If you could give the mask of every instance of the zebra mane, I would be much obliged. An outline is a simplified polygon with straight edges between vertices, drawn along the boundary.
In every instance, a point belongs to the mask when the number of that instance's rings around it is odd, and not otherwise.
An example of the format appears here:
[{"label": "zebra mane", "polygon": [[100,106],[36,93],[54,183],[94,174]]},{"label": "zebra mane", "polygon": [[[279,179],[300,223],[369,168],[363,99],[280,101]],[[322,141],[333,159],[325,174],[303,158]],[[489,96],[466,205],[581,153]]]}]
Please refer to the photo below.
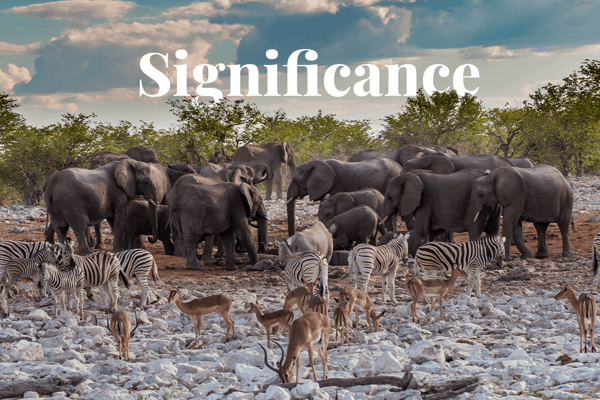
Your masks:
[{"label": "zebra mane", "polygon": [[58,272],[60,269],[59,265],[58,265],[53,262],[49,260],[41,260],[39,266],[40,264],[40,269],[43,271],[45,269],[49,270],[53,272]]}]

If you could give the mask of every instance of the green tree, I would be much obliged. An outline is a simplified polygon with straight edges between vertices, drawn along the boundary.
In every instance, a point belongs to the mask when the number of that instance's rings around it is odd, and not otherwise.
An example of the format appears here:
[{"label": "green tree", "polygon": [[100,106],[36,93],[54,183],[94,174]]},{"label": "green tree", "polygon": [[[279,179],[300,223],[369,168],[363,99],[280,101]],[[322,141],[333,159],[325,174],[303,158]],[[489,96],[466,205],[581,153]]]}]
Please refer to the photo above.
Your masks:
[{"label": "green tree", "polygon": [[475,96],[468,94],[460,97],[455,90],[444,92],[435,92],[429,97],[421,88],[415,97],[409,98],[399,113],[384,117],[384,127],[381,136],[386,146],[392,148],[403,146],[409,144],[421,144],[431,147],[445,146],[449,145],[461,147],[464,152],[470,154],[478,153],[487,150],[487,137],[482,134],[486,120],[486,115],[481,102]]},{"label": "green tree", "polygon": [[494,108],[487,111],[487,121],[485,131],[490,138],[490,147],[495,154],[500,154],[505,157],[509,157],[528,156],[531,151],[536,147],[536,140],[531,131],[532,110],[528,107],[525,101],[522,108],[514,107],[509,107],[507,103],[505,108]]},{"label": "green tree", "polygon": [[10,98],[7,93],[0,93],[0,137],[2,137],[13,132],[25,124],[25,119],[19,114],[15,110],[19,105],[15,99]]}]

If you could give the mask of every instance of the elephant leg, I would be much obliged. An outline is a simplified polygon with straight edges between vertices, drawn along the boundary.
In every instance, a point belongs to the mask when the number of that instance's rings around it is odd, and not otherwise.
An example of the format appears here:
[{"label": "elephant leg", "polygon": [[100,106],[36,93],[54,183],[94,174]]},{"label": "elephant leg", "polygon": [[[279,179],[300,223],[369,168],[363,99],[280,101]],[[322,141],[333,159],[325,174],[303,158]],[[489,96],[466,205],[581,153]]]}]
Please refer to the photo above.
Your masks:
[{"label": "elephant leg", "polygon": [[274,173],[274,177],[276,188],[277,199],[283,199],[283,183],[282,166],[280,165],[279,167],[275,169]]},{"label": "elephant leg", "polygon": [[384,226],[387,231],[387,232],[391,232],[396,231],[395,226],[398,214],[396,213],[394,214],[393,214],[385,221]]},{"label": "elephant leg", "polygon": [[213,255],[212,257],[213,246],[214,236],[206,236],[205,238],[203,252],[201,258],[203,260],[214,260]]},{"label": "elephant leg", "polygon": [[87,237],[88,220],[87,216],[83,216],[83,221],[77,221],[77,224],[74,224],[71,226],[77,238],[78,244],[78,250],[80,255],[88,255],[92,253],[92,249],[88,246]]},{"label": "elephant leg", "polygon": [[549,256],[546,239],[548,223],[534,223],[537,232],[538,238],[538,249],[535,255],[535,257],[539,259],[546,258]]},{"label": "elephant leg", "polygon": [[569,226],[571,221],[566,218],[562,218],[562,220],[558,223],[562,238],[563,244],[563,250],[562,257],[570,257],[573,253],[571,249],[569,237]]},{"label": "elephant leg", "polygon": [[186,269],[193,270],[201,270],[200,264],[198,263],[197,256],[196,248],[199,240],[191,235],[186,235],[184,239],[184,245],[186,261]]},{"label": "elephant leg", "polygon": [[100,223],[94,226],[96,235],[96,243],[95,248],[98,249],[104,249],[104,243],[102,235],[102,223]]},{"label": "elephant leg", "polygon": [[248,224],[246,218],[235,225],[234,238],[234,243],[236,237],[245,248],[248,255],[252,264],[258,263],[258,258],[256,250],[250,234],[250,227]]},{"label": "elephant leg", "polygon": [[54,239],[55,230],[50,221],[50,224],[46,227],[45,236],[45,241],[51,244],[55,244]]},{"label": "elephant leg", "polygon": [[129,249],[143,248],[142,239],[141,240],[141,235],[137,234],[132,237],[131,237],[128,244],[127,244],[127,242],[123,243],[126,244]]},{"label": "elephant leg", "polygon": [[273,180],[271,177],[270,179],[266,179],[264,182],[266,190],[265,197],[266,200],[271,200],[272,198],[272,192]]},{"label": "elephant leg", "polygon": [[236,270],[238,269],[235,264],[235,234],[233,229],[230,228],[220,234],[223,244],[225,250],[226,264],[225,270]]},{"label": "elephant leg", "polygon": [[[523,232],[522,223],[517,223],[514,229],[514,239],[516,243],[517,248],[521,253],[523,258],[531,258],[532,256],[530,250],[526,247],[523,236]],[[508,236],[505,245],[506,248],[506,245],[510,246]],[[504,260],[507,260],[506,256]]]},{"label": "elephant leg", "polygon": [[454,232],[448,231],[445,232],[446,240],[449,243],[456,243],[456,241],[454,237]]},{"label": "elephant leg", "polygon": [[221,258],[225,256],[225,250],[222,238],[220,236],[216,236],[215,240],[216,242],[217,249],[217,253],[215,255],[216,258]]},{"label": "elephant leg", "polygon": [[124,251],[123,243],[126,220],[125,219],[125,210],[118,210],[117,214],[114,218],[112,228],[114,236],[113,245],[113,252]]}]

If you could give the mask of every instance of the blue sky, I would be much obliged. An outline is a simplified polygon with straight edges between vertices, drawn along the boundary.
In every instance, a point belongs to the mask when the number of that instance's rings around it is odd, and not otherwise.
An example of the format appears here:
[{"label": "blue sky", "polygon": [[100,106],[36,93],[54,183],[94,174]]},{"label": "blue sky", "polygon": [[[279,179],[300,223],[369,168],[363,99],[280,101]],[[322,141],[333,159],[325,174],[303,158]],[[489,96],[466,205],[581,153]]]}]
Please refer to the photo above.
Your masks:
[{"label": "blue sky", "polygon": [[[165,102],[175,91],[175,51],[184,47],[188,52],[190,94],[195,84],[191,70],[198,64],[280,64],[280,93],[285,93],[285,64],[290,53],[301,48],[317,50],[320,77],[328,65],[341,63],[354,67],[365,63],[378,65],[383,73],[387,64],[414,63],[420,75],[430,64],[445,64],[452,70],[468,62],[480,70],[477,96],[489,107],[518,104],[536,89],[549,82],[557,82],[574,70],[586,59],[600,59],[600,0],[472,0],[464,1],[320,0],[218,0],[202,2],[153,0],[145,1],[98,0],[32,1],[3,0],[0,5],[0,90],[15,96],[22,106],[19,110],[31,124],[40,125],[56,122],[64,112],[96,113],[99,120],[116,123],[121,120],[154,122],[164,128],[175,122]],[[321,97],[246,97],[267,112],[282,108],[291,116],[314,114],[320,109],[343,118],[370,119],[376,124],[382,117],[398,111],[406,97],[358,97],[351,94],[338,99],[321,90]],[[168,53],[170,66],[162,69],[170,78],[173,88],[167,97],[153,98],[139,97],[139,82],[142,78],[151,92],[150,80],[139,69],[140,58],[149,52]],[[215,85],[226,92],[229,86],[229,75],[221,73]],[[277,49],[280,57],[273,61],[266,59],[265,50]],[[307,77],[299,74],[300,89]],[[381,88],[387,87],[387,80],[382,75]],[[264,94],[264,78],[262,74],[261,90]]]}]

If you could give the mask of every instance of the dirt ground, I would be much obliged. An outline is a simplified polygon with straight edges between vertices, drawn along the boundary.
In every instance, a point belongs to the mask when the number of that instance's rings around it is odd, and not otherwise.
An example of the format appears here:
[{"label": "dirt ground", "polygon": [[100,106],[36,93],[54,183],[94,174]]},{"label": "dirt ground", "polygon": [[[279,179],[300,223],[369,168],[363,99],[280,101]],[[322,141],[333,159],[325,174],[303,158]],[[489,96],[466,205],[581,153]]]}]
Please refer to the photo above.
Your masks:
[{"label": "dirt ground", "polygon": [[[574,252],[574,256],[567,258],[561,257],[562,243],[560,232],[556,224],[550,224],[547,240],[551,256],[543,260],[528,259],[524,260],[517,258],[510,262],[505,262],[501,268],[491,264],[482,276],[482,290],[484,294],[513,294],[515,290],[544,288],[558,291],[560,282],[567,281],[572,283],[576,291],[597,291],[593,277],[591,262],[591,245],[593,236],[600,231],[600,223],[585,222],[590,218],[577,216],[575,220],[575,232],[570,232],[571,245]],[[231,280],[267,285],[271,282],[282,282],[281,274],[274,270],[260,271],[247,271],[247,259],[239,258],[239,271],[223,271],[224,259],[201,264],[204,268],[200,271],[185,270],[185,259],[164,255],[162,244],[158,242],[154,244],[145,243],[145,248],[152,253],[157,263],[160,277],[167,285],[186,286],[191,285],[196,286],[210,284],[226,284]],[[40,241],[44,239],[41,227],[45,220],[37,218],[24,223],[19,223],[18,227],[26,227],[31,231],[23,233],[13,233],[8,231],[16,225],[9,225],[0,220],[0,233],[5,240]],[[532,223],[524,223],[524,240],[533,254],[537,248],[537,234]],[[271,222],[279,228],[276,232],[269,231],[269,249],[275,249],[275,241],[287,238],[287,232],[280,229],[286,227],[285,222]],[[404,285],[409,268],[405,267],[397,276],[397,296],[409,298]],[[331,283],[333,290],[343,284],[335,278],[345,272],[346,267],[330,267]],[[455,236],[457,241],[462,242],[468,240],[468,234],[462,233]],[[520,254],[514,245],[511,252],[515,257]],[[373,286],[380,287],[379,279],[371,281]],[[112,250],[112,245],[105,245],[106,250]]]}]

